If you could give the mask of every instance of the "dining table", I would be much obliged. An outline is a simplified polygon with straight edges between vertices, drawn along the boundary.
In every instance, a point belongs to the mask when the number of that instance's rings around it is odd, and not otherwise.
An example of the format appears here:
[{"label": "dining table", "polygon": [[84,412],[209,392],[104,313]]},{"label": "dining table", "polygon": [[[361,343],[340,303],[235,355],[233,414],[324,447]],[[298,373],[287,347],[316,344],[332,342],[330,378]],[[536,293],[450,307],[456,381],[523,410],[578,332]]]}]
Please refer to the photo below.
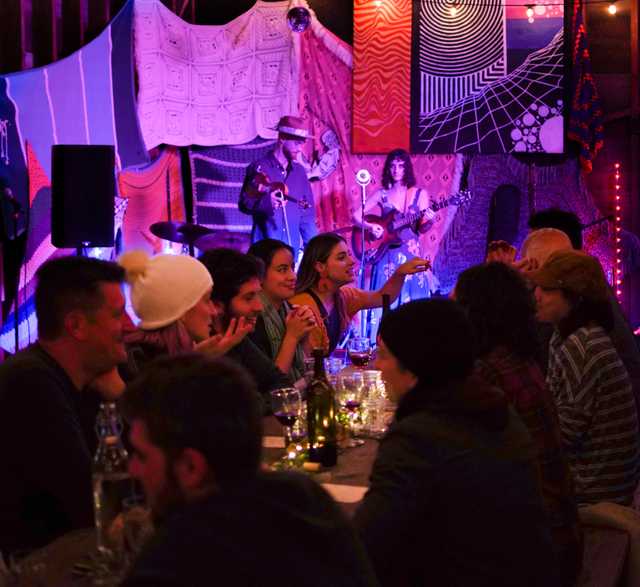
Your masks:
[{"label": "dining table", "polygon": [[[96,564],[96,534],[94,528],[86,528],[72,531],[58,538],[48,545],[28,555],[22,563],[25,570],[23,580],[11,583],[0,575],[0,587],[15,585],[27,587],[86,587],[98,584],[87,569]],[[338,463],[333,467],[310,472],[302,468],[295,469],[302,474],[309,475],[322,485],[341,506],[348,516],[352,515],[367,489],[368,480],[377,449],[378,441],[372,438],[366,440],[358,447],[339,449]],[[273,416],[266,416],[263,422],[263,465],[266,470],[280,462],[285,453],[284,440],[284,429]],[[117,585],[106,581],[103,585]]]}]

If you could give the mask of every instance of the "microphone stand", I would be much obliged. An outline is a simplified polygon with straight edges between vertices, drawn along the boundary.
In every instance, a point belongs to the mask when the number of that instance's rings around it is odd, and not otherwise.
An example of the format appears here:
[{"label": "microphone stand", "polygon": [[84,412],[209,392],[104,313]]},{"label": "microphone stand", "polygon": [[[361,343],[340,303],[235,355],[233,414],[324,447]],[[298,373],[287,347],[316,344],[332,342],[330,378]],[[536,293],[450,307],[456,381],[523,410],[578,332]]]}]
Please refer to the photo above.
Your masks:
[{"label": "microphone stand", "polygon": [[[361,223],[360,230],[361,252],[361,259],[358,278],[358,284],[360,289],[364,289],[366,256],[365,251],[366,240],[365,242],[365,223],[366,187],[371,181],[371,174],[365,169],[361,169],[356,174],[356,181],[361,189]],[[360,328],[360,333],[361,337],[365,337],[368,318],[368,312],[366,309],[363,313]]]}]

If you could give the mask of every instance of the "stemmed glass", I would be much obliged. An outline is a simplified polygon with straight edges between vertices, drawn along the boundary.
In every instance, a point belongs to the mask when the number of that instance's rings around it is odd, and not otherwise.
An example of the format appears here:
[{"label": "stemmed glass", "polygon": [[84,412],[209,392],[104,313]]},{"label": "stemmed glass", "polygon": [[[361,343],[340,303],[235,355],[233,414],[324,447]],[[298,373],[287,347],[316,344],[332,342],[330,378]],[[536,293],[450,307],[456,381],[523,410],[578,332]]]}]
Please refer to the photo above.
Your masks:
[{"label": "stemmed glass", "polygon": [[271,402],[273,414],[285,430],[284,441],[287,449],[294,439],[293,428],[301,413],[302,405],[300,392],[296,388],[290,387],[277,389],[271,391]]},{"label": "stemmed glass", "polygon": [[371,357],[371,343],[368,337],[352,337],[348,344],[348,355],[351,362],[355,367],[363,368],[367,366]]},{"label": "stemmed glass", "polygon": [[358,411],[362,403],[365,390],[365,385],[362,373],[357,372],[341,375],[336,391],[336,397],[341,407],[347,414],[349,421],[349,427],[348,427],[350,438],[347,446],[352,447],[359,446],[365,443],[361,440],[354,438],[354,423],[358,416]]}]

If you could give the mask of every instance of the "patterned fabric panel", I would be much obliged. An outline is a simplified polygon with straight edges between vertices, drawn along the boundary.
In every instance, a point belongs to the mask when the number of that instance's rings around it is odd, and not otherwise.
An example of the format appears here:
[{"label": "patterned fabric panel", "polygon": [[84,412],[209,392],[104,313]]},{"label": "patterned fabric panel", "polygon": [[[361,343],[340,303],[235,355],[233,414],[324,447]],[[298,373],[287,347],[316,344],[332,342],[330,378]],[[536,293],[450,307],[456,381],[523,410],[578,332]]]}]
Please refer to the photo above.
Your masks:
[{"label": "patterned fabric panel", "polygon": [[274,145],[274,141],[257,137],[245,145],[205,147],[191,147],[190,154],[192,176],[197,222],[210,228],[229,230],[235,232],[250,233],[252,224],[251,217],[238,211],[238,201],[246,169],[252,162],[265,156]]},{"label": "patterned fabric panel", "polygon": [[198,145],[242,144],[258,136],[275,138],[274,126],[282,115],[297,113],[298,75],[291,32],[286,21],[287,2],[268,4],[259,2],[250,10],[223,26],[190,25],[163,6],[159,0],[137,0],[135,11],[136,59],[139,79],[138,112],[143,135],[148,149],[163,143],[179,146]]}]

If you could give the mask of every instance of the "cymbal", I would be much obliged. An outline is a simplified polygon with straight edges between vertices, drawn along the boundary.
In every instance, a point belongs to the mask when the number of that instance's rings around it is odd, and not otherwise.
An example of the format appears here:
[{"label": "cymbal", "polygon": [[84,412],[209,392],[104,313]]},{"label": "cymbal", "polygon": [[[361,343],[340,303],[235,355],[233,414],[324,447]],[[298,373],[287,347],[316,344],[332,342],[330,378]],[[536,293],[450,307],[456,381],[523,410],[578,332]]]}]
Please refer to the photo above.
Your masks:
[{"label": "cymbal", "polygon": [[183,222],[173,221],[165,221],[152,224],[149,229],[151,233],[158,237],[172,242],[193,245],[200,237],[213,233],[213,230],[200,225]]},{"label": "cymbal", "polygon": [[246,252],[250,244],[250,233],[237,232],[225,230],[219,230],[209,234],[207,234],[197,239],[194,246],[203,251],[210,250],[216,248],[231,248],[242,252]]}]

